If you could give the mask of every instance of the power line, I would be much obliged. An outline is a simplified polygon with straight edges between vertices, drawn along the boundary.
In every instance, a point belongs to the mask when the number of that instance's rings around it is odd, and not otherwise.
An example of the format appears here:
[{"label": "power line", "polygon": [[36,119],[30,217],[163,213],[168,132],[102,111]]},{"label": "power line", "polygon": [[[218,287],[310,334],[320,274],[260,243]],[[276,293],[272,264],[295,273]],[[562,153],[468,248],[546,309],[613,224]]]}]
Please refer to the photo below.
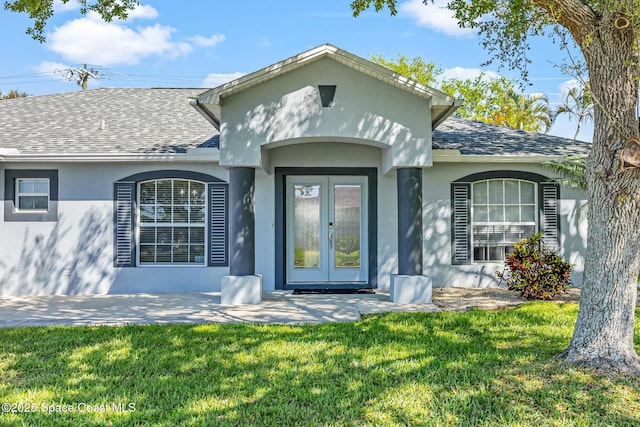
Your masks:
[{"label": "power line", "polygon": [[96,80],[100,80],[106,78],[111,78],[112,74],[102,67],[96,66],[90,66],[85,64],[81,67],[70,67],[66,69],[56,70],[53,72],[62,75],[69,81],[73,80],[85,90],[88,88],[88,80],[91,78]]},{"label": "power line", "polygon": [[42,76],[47,76],[53,74],[52,72],[42,72],[38,73],[35,73],[19,75],[9,76],[0,76],[0,79],[22,78],[28,78]]}]

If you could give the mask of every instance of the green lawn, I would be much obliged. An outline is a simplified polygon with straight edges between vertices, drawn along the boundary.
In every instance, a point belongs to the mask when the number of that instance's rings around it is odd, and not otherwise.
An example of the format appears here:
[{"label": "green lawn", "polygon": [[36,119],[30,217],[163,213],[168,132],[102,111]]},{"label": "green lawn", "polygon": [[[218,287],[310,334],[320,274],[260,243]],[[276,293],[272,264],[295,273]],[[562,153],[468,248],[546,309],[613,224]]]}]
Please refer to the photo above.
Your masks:
[{"label": "green lawn", "polygon": [[[610,379],[584,371],[563,368],[551,358],[568,345],[577,312],[576,304],[531,303],[514,310],[374,315],[356,324],[333,324],[294,326],[222,325],[12,328],[0,330],[0,400],[16,411],[29,409],[37,412],[0,414],[0,425],[275,425],[334,425],[338,426],[367,425],[616,425],[640,425],[640,380]],[[636,327],[636,342],[640,344],[640,323]],[[65,404],[74,412],[60,412]]]}]

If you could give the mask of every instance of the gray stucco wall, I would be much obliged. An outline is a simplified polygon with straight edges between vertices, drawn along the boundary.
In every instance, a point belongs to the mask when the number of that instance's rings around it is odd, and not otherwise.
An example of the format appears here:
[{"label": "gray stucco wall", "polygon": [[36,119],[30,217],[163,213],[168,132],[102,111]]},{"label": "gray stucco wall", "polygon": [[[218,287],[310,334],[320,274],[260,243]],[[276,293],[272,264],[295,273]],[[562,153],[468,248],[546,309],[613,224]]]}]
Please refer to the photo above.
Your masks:
[{"label": "gray stucco wall", "polygon": [[0,188],[4,189],[4,169],[59,169],[59,189],[58,220],[54,222],[5,222],[3,217],[0,226],[0,295],[55,294],[105,294],[155,292],[214,291],[220,289],[220,278],[228,273],[228,268],[212,268],[196,266],[182,267],[151,267],[113,268],[113,182],[136,173],[167,169],[181,169],[206,173],[227,181],[228,173],[224,168],[202,164],[158,163],[126,164],[116,166],[108,164],[20,164],[4,164],[0,174],[1,183]]},{"label": "gray stucco wall", "polygon": [[[3,217],[0,226],[0,295],[165,292],[219,291],[221,278],[228,273],[228,268],[188,267],[151,267],[113,268],[113,182],[136,173],[166,169],[181,169],[206,173],[228,181],[228,171],[218,166],[199,163],[132,163],[115,166],[108,164],[49,164],[45,167],[59,170],[58,222],[5,222]],[[379,288],[389,288],[390,274],[397,273],[397,217],[396,172],[381,174],[381,149],[354,144],[325,143],[310,143],[276,148],[268,151],[269,161],[266,170],[257,170],[255,197],[256,273],[262,274],[265,291],[275,289],[275,182],[273,172],[276,167],[376,167],[380,171],[377,180],[378,192],[377,255]],[[423,170],[423,221],[424,237],[423,252],[424,274],[431,276],[435,286],[489,287],[498,285],[495,271],[503,268],[501,264],[475,264],[460,266],[451,266],[450,182],[472,173],[493,170],[518,170],[534,172],[549,176],[547,171],[534,164],[503,164],[440,163]],[[575,286],[582,283],[583,257],[586,240],[586,218],[579,218],[585,196],[563,186],[560,201],[562,255],[575,265],[573,279]],[[42,164],[4,164],[0,172],[0,189],[4,189],[4,169],[43,169]]]},{"label": "gray stucco wall", "polygon": [[[387,170],[394,166],[429,166],[431,162],[431,123],[430,100],[406,92],[329,59],[323,59],[221,100],[222,115],[220,143],[221,143],[221,165],[261,166],[261,146],[282,144],[301,139],[343,142],[349,140],[381,147],[391,147],[382,152],[382,167]],[[336,85],[334,104],[330,107],[322,107],[317,85]]]}]

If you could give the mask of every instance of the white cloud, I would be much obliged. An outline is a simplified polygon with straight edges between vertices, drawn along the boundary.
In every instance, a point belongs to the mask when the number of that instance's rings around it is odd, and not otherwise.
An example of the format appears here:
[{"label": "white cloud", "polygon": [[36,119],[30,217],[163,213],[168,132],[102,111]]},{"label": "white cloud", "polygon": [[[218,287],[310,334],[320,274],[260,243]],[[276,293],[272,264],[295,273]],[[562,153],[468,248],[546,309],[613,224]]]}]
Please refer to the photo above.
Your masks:
[{"label": "white cloud", "polygon": [[189,40],[195,44],[201,46],[208,47],[212,47],[216,45],[225,40],[225,35],[217,33],[219,34],[215,34],[208,38],[200,35],[192,37]]},{"label": "white cloud", "polygon": [[236,73],[223,74],[219,73],[211,73],[207,75],[201,84],[201,87],[208,88],[213,88],[221,85],[228,82],[236,79],[242,77],[245,73],[236,72]]},{"label": "white cloud", "polygon": [[59,54],[66,60],[71,62],[88,63],[104,66],[124,64],[136,64],[143,58],[154,55],[166,56],[171,58],[186,54],[193,49],[188,43],[174,42],[170,37],[175,30],[171,27],[158,24],[152,26],[140,27],[135,30],[128,28],[121,23],[111,22],[103,22],[96,13],[90,12],[86,17],[69,21],[60,27],[56,28],[48,37],[47,47]]},{"label": "white cloud", "polygon": [[39,73],[52,76],[60,80],[67,80],[64,71],[65,70],[70,69],[68,65],[56,62],[42,61],[41,63],[34,67],[34,70]]},{"label": "white cloud", "polygon": [[443,70],[443,77],[446,79],[453,78],[462,79],[460,80],[474,79],[484,73],[484,78],[488,79],[491,78],[496,78],[500,77],[496,72],[490,71],[473,68],[454,67]]},{"label": "white cloud", "polygon": [[470,36],[476,33],[474,29],[460,28],[452,12],[446,8],[447,0],[435,0],[433,3],[429,2],[424,4],[422,0],[410,0],[400,4],[399,9],[400,14],[406,14],[417,21],[418,26],[430,28],[431,30],[451,36]]},{"label": "white cloud", "polygon": [[254,39],[254,40],[260,48],[261,47],[270,47],[271,45],[271,43],[268,37],[264,36]]},{"label": "white cloud", "polygon": [[573,79],[565,81],[558,85],[560,92],[563,97],[568,93],[570,89],[575,88],[582,88],[582,84],[576,79]]},{"label": "white cloud", "polygon": [[131,21],[146,19],[151,21],[158,17],[158,11],[150,5],[141,5],[130,11],[128,19],[105,22],[96,12],[90,12],[85,16],[65,22],[48,34],[46,47],[62,56],[63,60],[73,63],[89,63],[101,66],[134,65],[149,57],[169,59],[187,55],[197,47],[204,46],[214,46],[225,40],[224,34],[215,34],[209,37],[197,36],[176,40],[175,35],[176,31],[173,27],[152,22],[148,25],[130,26]]},{"label": "white cloud", "polygon": [[60,0],[54,0],[53,5],[54,14],[56,14],[69,11],[74,10],[79,8],[79,4],[74,0],[69,0],[68,2],[64,3]]},{"label": "white cloud", "polygon": [[149,5],[139,5],[127,13],[128,16],[127,19],[129,21],[137,19],[153,19],[158,17],[158,13],[156,9]]}]

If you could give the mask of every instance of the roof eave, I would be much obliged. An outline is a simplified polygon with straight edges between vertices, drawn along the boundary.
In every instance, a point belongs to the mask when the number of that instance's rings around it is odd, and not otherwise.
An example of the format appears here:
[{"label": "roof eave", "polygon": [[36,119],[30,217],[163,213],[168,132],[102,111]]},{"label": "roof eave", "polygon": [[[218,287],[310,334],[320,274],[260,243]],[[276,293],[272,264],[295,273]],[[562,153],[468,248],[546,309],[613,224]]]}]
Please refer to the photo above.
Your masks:
[{"label": "roof eave", "polygon": [[462,104],[463,100],[461,99],[453,99],[450,105],[444,107],[445,108],[436,115],[434,113],[440,110],[433,107],[432,105],[432,130],[436,128],[456,111]]},{"label": "roof eave", "polygon": [[31,162],[89,163],[132,162],[178,161],[195,162],[218,162],[220,158],[220,151],[216,148],[196,148],[188,150],[186,153],[142,153],[138,154],[134,153],[40,153],[36,154],[30,153],[0,153],[0,162],[14,162],[18,163]]},{"label": "roof eave", "polygon": [[204,117],[208,122],[212,124],[217,131],[220,131],[220,121],[218,117],[208,108],[199,101],[197,97],[195,98],[189,98],[188,100],[190,105]]},{"label": "roof eave", "polygon": [[222,98],[227,97],[250,88],[308,64],[323,58],[331,58],[339,63],[394,86],[426,99],[441,98],[448,104],[454,103],[454,99],[445,93],[424,85],[368,60],[359,57],[329,44],[324,44],[244,76],[198,95],[197,99],[200,104],[219,105]]},{"label": "roof eave", "polygon": [[432,159],[433,163],[503,163],[540,163],[544,161],[553,160],[559,161],[563,159],[564,155],[526,154],[494,155],[469,155],[462,154],[460,150],[454,149],[432,149]]}]

